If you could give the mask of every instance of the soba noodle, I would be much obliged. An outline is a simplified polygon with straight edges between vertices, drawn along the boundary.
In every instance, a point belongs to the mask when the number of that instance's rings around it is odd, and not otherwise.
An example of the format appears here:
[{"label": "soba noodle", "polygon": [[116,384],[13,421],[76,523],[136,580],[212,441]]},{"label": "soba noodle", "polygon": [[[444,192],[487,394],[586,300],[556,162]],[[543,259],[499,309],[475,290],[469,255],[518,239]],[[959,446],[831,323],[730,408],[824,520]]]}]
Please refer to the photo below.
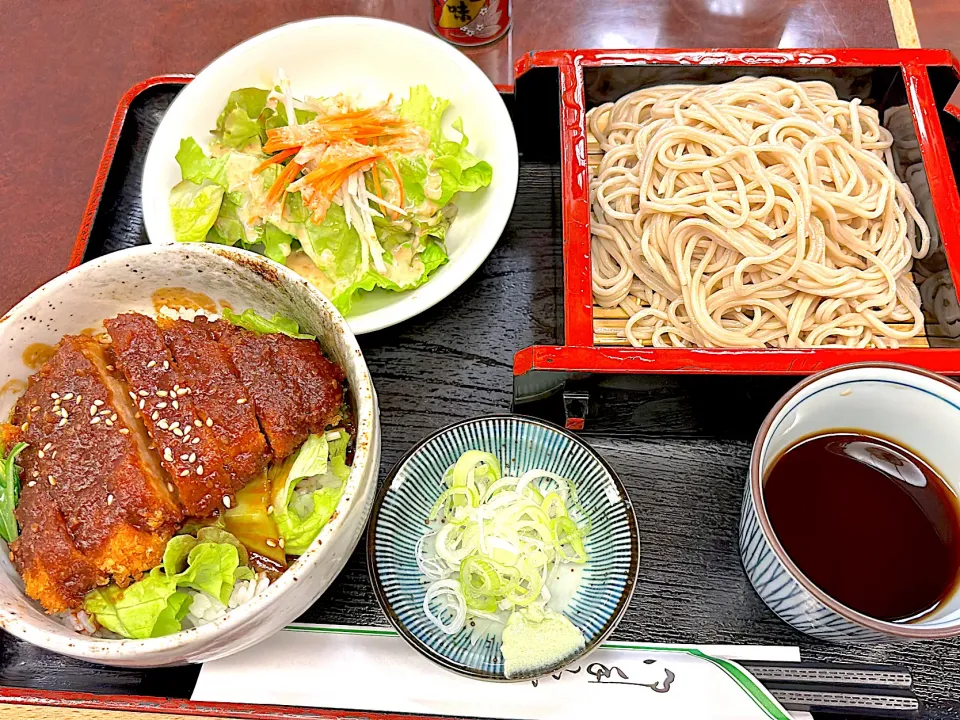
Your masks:
[{"label": "soba noodle", "polygon": [[893,138],[872,108],[839,99],[829,83],[746,77],[722,85],[671,85],[640,90],[589,111],[586,122],[605,154],[590,184],[594,300],[603,307],[621,307],[629,314],[625,334],[632,345],[718,347],[805,347],[831,344],[860,347],[892,347],[922,331],[919,291],[907,276],[913,260],[927,254],[930,235],[909,188],[896,177],[890,150]]}]

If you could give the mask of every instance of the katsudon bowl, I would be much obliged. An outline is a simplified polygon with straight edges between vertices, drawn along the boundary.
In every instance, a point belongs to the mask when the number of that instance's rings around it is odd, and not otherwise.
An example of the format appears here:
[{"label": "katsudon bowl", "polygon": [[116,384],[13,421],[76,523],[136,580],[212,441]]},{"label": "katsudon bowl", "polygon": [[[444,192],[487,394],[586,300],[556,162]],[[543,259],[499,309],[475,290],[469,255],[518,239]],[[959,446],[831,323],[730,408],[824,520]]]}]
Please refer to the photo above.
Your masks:
[{"label": "katsudon bowl", "polygon": [[23,583],[5,546],[0,561],[0,626],[17,637],[54,652],[97,663],[119,666],[148,667],[202,662],[224,657],[261,641],[301,615],[325,591],[343,567],[360,538],[372,506],[380,458],[379,419],[373,386],[361,351],[342,317],[318,291],[293,272],[251,252],[212,245],[151,245],[110,254],[65,273],[35,291],[0,319],[0,419],[6,421],[33,371],[64,335],[97,333],[104,320],[129,311],[156,315],[160,307],[204,307],[208,312],[231,308],[237,312],[249,308],[268,318],[276,313],[298,320],[302,332],[315,335],[327,356],[343,368],[356,426],[354,460],[335,513],[306,551],[264,590],[210,623],[161,637],[140,640],[102,638],[78,633],[26,596]]}]

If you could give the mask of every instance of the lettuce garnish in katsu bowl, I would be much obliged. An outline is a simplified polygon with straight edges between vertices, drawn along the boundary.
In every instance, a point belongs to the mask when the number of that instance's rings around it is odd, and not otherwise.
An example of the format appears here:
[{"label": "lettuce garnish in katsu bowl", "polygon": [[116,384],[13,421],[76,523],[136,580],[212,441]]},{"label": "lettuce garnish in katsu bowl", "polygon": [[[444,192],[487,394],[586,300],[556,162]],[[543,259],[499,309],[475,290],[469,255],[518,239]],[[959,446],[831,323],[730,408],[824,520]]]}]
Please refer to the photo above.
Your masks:
[{"label": "lettuce garnish in katsu bowl", "polygon": [[367,105],[347,93],[328,97],[294,96],[289,79],[281,70],[273,89],[250,87],[234,90],[217,118],[212,140],[206,150],[192,137],[182,139],[176,158],[183,180],[170,191],[170,214],[177,242],[212,242],[249,248],[293,269],[315,284],[346,315],[359,293],[377,288],[400,293],[423,285],[449,257],[445,241],[448,229],[456,221],[458,196],[488,187],[494,174],[491,165],[470,152],[462,118],[454,120],[450,134],[441,125],[450,101],[435,97],[425,85],[413,86],[405,97]]}]

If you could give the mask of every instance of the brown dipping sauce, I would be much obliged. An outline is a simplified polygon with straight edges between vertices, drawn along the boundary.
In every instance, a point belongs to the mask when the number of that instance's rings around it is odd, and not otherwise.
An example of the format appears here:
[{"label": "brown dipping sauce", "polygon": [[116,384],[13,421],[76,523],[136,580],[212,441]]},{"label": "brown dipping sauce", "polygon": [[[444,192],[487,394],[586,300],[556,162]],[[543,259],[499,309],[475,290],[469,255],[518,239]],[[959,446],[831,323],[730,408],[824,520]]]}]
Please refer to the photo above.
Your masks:
[{"label": "brown dipping sauce", "polygon": [[178,308],[184,308],[190,310],[203,310],[213,314],[218,312],[217,303],[210,297],[202,293],[190,290],[183,287],[160,288],[153,293],[152,302],[155,310],[158,314],[163,307]]},{"label": "brown dipping sauce", "polygon": [[960,566],[960,503],[955,493],[929,464],[914,453],[885,439],[845,429],[801,439],[777,458],[765,477],[763,488],[764,502],[772,528],[788,556],[815,585],[842,604],[872,618],[894,622],[906,622],[923,617],[949,599],[957,585]]}]

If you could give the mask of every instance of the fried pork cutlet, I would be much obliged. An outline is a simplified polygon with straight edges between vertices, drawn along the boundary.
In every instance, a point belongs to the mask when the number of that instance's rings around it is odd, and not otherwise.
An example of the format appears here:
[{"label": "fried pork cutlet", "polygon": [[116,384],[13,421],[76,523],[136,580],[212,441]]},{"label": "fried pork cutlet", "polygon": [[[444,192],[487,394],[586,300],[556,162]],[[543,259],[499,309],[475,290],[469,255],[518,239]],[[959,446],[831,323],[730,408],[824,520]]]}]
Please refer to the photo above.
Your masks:
[{"label": "fried pork cutlet", "polygon": [[[66,336],[52,357],[34,377],[13,411],[12,421],[19,431],[18,439],[30,445],[17,460],[22,469],[22,493],[18,516],[24,532],[12,547],[15,563],[24,576],[30,597],[49,599],[48,609],[78,602],[82,590],[111,579],[123,587],[160,562],[166,543],[183,518],[178,503],[171,493],[142,426],[135,418],[135,409],[115,373],[108,350],[90,337]],[[65,584],[71,573],[64,574],[63,563],[75,569],[76,578]]]},{"label": "fried pork cutlet", "polygon": [[197,476],[209,479],[214,496],[210,502],[219,503],[226,496],[228,508],[233,494],[266,467],[270,458],[267,444],[258,424],[254,403],[236,373],[226,349],[218,343],[206,317],[198,316],[195,321],[161,319],[159,323],[165,342],[173,357],[181,385],[187,387],[198,417],[220,444],[220,453],[213,467],[223,470],[219,473],[207,467]]},{"label": "fried pork cutlet", "polygon": [[316,342],[277,334],[260,335],[219,321],[216,328],[222,345],[226,347],[246,389],[254,401],[258,419],[276,459],[288,457],[311,433],[321,433],[339,413],[343,400],[342,383],[345,377],[340,367],[326,359]]},{"label": "fried pork cutlet", "polygon": [[[197,360],[189,363],[194,375],[186,375],[168,348],[161,330],[152,318],[137,313],[127,313],[104,322],[112,340],[117,363],[130,388],[131,398],[135,398],[147,431],[153,439],[162,464],[171,477],[187,515],[195,517],[207,517],[223,506],[223,498],[229,498],[250,479],[248,474],[231,474],[228,462],[235,453],[229,441],[223,443],[214,428],[216,408],[208,408],[203,393],[195,392],[191,380],[202,366]],[[255,454],[262,445],[262,438],[247,452]],[[231,396],[232,411],[239,396]],[[257,430],[254,418],[251,429]]]}]

